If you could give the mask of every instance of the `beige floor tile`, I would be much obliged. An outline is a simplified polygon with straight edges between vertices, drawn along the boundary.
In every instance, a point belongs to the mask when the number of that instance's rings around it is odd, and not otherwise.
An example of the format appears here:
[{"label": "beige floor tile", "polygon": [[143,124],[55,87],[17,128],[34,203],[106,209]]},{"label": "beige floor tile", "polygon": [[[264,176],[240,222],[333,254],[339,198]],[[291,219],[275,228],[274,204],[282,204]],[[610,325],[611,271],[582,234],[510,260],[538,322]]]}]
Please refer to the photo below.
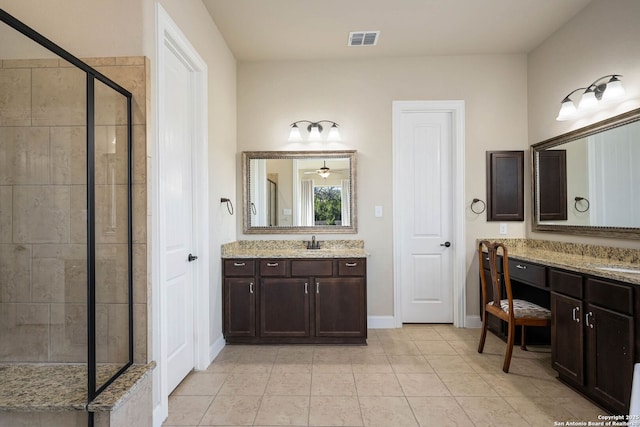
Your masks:
[{"label": "beige floor tile", "polygon": [[497,392],[478,374],[472,373],[443,373],[438,375],[449,390],[453,396],[498,396]]},{"label": "beige floor tile", "polygon": [[228,374],[194,372],[184,379],[172,394],[175,395],[195,395],[212,396],[216,395],[219,390],[226,379]]},{"label": "beige floor tile", "polygon": [[428,373],[426,374],[397,374],[398,381],[400,382],[403,392],[405,396],[450,396],[451,394],[449,390],[436,374],[432,373]]},{"label": "beige floor tile", "polygon": [[512,373],[506,374],[501,371],[499,373],[493,374],[480,374],[480,377],[487,383],[497,392],[499,396],[506,397],[520,397],[524,396],[539,397],[544,397],[544,393],[538,388],[537,388],[529,377],[525,377]]},{"label": "beige floor tile", "polygon": [[274,395],[309,396],[310,394],[311,380],[311,373],[288,373],[276,374],[272,373],[268,382],[265,393],[267,395]]},{"label": "beige floor tile", "polygon": [[473,424],[459,404],[453,397],[408,397],[407,399],[420,426],[423,427],[430,427],[436,425],[440,426],[473,427]]},{"label": "beige floor tile", "polygon": [[434,340],[443,340],[442,336],[433,328],[410,328],[407,332],[409,336],[413,341]]},{"label": "beige floor tile", "polygon": [[256,417],[255,424],[272,425],[307,425],[309,414],[309,396],[264,396]]},{"label": "beige floor tile", "polygon": [[430,341],[414,341],[414,342],[422,354],[426,356],[429,355],[458,355],[457,351],[447,342],[442,340],[438,341],[428,340]]},{"label": "beige floor tile", "polygon": [[216,425],[214,426],[227,425],[252,425],[254,421],[261,402],[262,396],[241,396],[221,395],[216,397],[203,417],[199,425],[205,426]]},{"label": "beige floor tile", "polygon": [[341,396],[312,396],[310,403],[309,426],[361,426],[363,425],[358,398],[354,396],[353,397]]},{"label": "beige floor tile", "polygon": [[269,378],[269,374],[244,374],[232,373],[227,378],[225,382],[217,394],[226,395],[263,395]]},{"label": "beige floor tile", "polygon": [[313,363],[275,363],[271,371],[271,375],[275,374],[290,373],[306,373],[311,374],[313,369]]},{"label": "beige floor tile", "polygon": [[379,340],[383,341],[386,340],[403,340],[410,341],[411,339],[409,332],[407,328],[398,328],[394,329],[380,329],[376,330],[376,334]]},{"label": "beige floor tile", "polygon": [[356,391],[355,381],[352,373],[348,375],[337,373],[315,373],[312,374],[311,393],[312,396],[356,396]]},{"label": "beige floor tile", "polygon": [[365,427],[417,427],[418,423],[405,397],[400,397],[364,396],[359,398],[360,405]]},{"label": "beige floor tile", "polygon": [[598,421],[598,416],[605,414],[604,411],[579,395],[575,395],[574,397],[564,398],[554,398],[560,405],[573,415],[573,418],[577,420],[590,421]]},{"label": "beige floor tile", "polygon": [[274,363],[270,362],[260,362],[244,361],[240,360],[235,362],[235,366],[232,372],[234,373],[251,374],[269,374],[272,370]]},{"label": "beige floor tile", "polygon": [[413,341],[401,341],[395,340],[393,341],[382,341],[382,346],[386,355],[390,356],[397,355],[420,355],[422,354]]},{"label": "beige floor tile", "polygon": [[547,379],[531,378],[531,382],[547,397],[562,398],[576,398],[581,396],[576,392],[556,379]]},{"label": "beige floor tile", "polygon": [[393,370],[396,374],[405,373],[432,373],[434,372],[431,366],[423,356],[388,356]]},{"label": "beige floor tile", "polygon": [[404,396],[403,391],[395,374],[356,373],[354,375],[358,396]]},{"label": "beige floor tile", "polygon": [[475,371],[460,355],[428,355],[430,356],[425,356],[427,360],[436,373],[475,373]]},{"label": "beige floor tile", "polygon": [[521,416],[517,414],[509,404],[503,398],[497,397],[456,397],[457,401],[475,425],[480,426],[503,426],[507,427],[520,426],[527,426],[528,424]]},{"label": "beige floor tile", "polygon": [[583,419],[575,420],[572,414],[565,409],[559,402],[552,398],[544,397],[505,397],[505,399],[514,410],[532,426],[541,427],[553,426],[555,422],[562,422],[570,420],[583,421]]},{"label": "beige floor tile", "polygon": [[314,363],[312,369],[312,374],[321,373],[331,373],[350,374],[353,372],[351,363],[340,363],[322,362]]},{"label": "beige floor tile", "polygon": [[236,358],[228,360],[219,360],[217,359],[212,362],[206,370],[209,373],[231,373],[235,370],[236,366]]},{"label": "beige floor tile", "polygon": [[169,396],[169,412],[167,420],[165,422],[166,425],[177,426],[181,426],[198,425],[200,421],[213,399],[211,396]]},{"label": "beige floor tile", "polygon": [[360,354],[352,357],[352,369],[354,373],[393,373],[393,370],[386,355],[382,354]]}]

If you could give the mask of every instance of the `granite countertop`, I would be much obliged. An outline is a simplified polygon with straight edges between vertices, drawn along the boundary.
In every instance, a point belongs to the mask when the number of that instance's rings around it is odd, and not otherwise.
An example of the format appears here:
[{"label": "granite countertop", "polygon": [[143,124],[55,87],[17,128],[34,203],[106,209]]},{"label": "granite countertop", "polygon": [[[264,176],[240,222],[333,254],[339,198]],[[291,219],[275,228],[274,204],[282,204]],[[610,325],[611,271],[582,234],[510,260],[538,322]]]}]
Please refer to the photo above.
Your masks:
[{"label": "granite countertop", "polygon": [[[539,240],[529,239],[477,239],[502,242],[507,248],[509,257],[544,265],[604,278],[640,285],[640,251],[636,249],[628,249],[603,246],[578,244]],[[637,270],[639,273],[604,270],[597,267],[608,267]]]},{"label": "granite countertop", "polygon": [[324,241],[319,239],[321,249],[306,249],[306,241],[300,240],[247,240],[234,242],[222,245],[222,258],[226,259],[233,258],[363,258],[369,255],[364,249],[364,242],[361,240],[330,240]]},{"label": "granite countertop", "polygon": [[[111,384],[91,403],[87,405],[87,364],[6,364],[0,365],[0,411],[9,412],[41,412],[74,410],[95,412],[112,410],[125,401],[127,396],[134,391],[143,378],[151,372],[155,366],[155,361],[145,365],[132,365],[116,380]],[[113,369],[108,369],[102,374],[97,372],[98,380],[109,371],[113,374]]]}]

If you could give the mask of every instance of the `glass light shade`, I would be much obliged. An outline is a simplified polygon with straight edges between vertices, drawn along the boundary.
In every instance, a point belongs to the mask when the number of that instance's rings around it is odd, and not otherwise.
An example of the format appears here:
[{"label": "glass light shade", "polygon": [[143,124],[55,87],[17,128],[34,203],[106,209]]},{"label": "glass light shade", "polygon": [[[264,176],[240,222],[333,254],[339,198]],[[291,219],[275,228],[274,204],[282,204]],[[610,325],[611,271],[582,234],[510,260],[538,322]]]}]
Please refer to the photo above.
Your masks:
[{"label": "glass light shade", "polygon": [[621,99],[625,96],[625,91],[620,80],[614,78],[607,84],[605,91],[603,93],[602,99],[606,101]]},{"label": "glass light shade", "polygon": [[568,120],[572,118],[577,114],[577,110],[574,104],[571,100],[562,102],[560,111],[556,119],[557,121],[561,121]]},{"label": "glass light shade", "polygon": [[342,141],[338,128],[336,124],[333,124],[329,131],[327,139],[329,141]]},{"label": "glass light shade", "polygon": [[318,173],[322,178],[326,178],[330,176],[330,172],[328,171],[323,171]]},{"label": "glass light shade", "polygon": [[291,128],[288,140],[290,142],[297,142],[302,141],[302,136],[301,136],[299,128],[294,124]]},{"label": "glass light shade", "polygon": [[588,90],[584,92],[579,103],[578,108],[581,110],[587,110],[595,108],[597,106],[598,102],[594,91],[590,91]]},{"label": "glass light shade", "polygon": [[320,141],[321,137],[319,127],[318,125],[311,125],[311,128],[309,134],[309,141]]}]

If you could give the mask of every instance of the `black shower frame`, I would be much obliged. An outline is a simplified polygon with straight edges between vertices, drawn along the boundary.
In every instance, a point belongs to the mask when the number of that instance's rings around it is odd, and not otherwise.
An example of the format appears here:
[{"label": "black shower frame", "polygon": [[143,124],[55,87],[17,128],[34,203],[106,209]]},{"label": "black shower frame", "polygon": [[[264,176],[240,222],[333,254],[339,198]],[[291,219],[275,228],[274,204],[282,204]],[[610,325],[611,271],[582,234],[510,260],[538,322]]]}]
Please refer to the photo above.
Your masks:
[{"label": "black shower frame", "polygon": [[[87,275],[88,282],[87,295],[88,370],[88,403],[92,402],[101,392],[133,364],[133,268],[132,253],[133,231],[132,222],[133,218],[132,209],[132,94],[128,91],[104,75],[0,8],[0,20],[86,73],[86,84],[87,96],[86,103],[87,157]],[[126,97],[127,101],[127,192],[128,240],[127,244],[128,256],[128,305],[129,323],[128,362],[115,374],[96,390],[96,326],[95,293],[96,289],[95,272],[95,164],[95,101],[94,97],[95,79],[104,84]]]}]

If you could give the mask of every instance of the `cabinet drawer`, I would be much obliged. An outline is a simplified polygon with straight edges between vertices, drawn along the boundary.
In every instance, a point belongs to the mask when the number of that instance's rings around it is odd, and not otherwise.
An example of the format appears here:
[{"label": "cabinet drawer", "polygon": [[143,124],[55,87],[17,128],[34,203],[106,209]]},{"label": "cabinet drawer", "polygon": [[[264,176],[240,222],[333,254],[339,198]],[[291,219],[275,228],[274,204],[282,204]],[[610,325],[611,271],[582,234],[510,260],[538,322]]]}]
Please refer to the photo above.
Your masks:
[{"label": "cabinet drawer", "polygon": [[230,259],[224,261],[224,274],[227,276],[255,276],[255,260],[237,259]]},{"label": "cabinet drawer", "polygon": [[265,276],[287,276],[287,261],[285,260],[275,259],[277,260],[260,260],[260,275],[264,277]]},{"label": "cabinet drawer", "polygon": [[291,263],[291,275],[300,277],[317,276],[333,276],[333,260],[293,260]]},{"label": "cabinet drawer", "polygon": [[625,314],[633,314],[633,290],[631,287],[591,278],[587,278],[585,286],[586,301],[597,305],[606,308]]},{"label": "cabinet drawer", "polygon": [[[483,268],[490,271],[489,258],[488,254],[483,252],[482,257]],[[498,273],[502,273],[502,257],[500,254],[497,259],[497,263]]]},{"label": "cabinet drawer", "polygon": [[514,259],[509,259],[508,264],[509,272],[511,279],[527,283],[539,287],[547,287],[546,278],[546,267]]},{"label": "cabinet drawer", "polygon": [[360,259],[353,259],[349,260],[338,260],[338,276],[364,276],[366,271],[366,264],[364,260]]},{"label": "cabinet drawer", "polygon": [[583,300],[583,276],[579,274],[575,274],[563,271],[553,269],[549,269],[549,284],[552,291]]}]

